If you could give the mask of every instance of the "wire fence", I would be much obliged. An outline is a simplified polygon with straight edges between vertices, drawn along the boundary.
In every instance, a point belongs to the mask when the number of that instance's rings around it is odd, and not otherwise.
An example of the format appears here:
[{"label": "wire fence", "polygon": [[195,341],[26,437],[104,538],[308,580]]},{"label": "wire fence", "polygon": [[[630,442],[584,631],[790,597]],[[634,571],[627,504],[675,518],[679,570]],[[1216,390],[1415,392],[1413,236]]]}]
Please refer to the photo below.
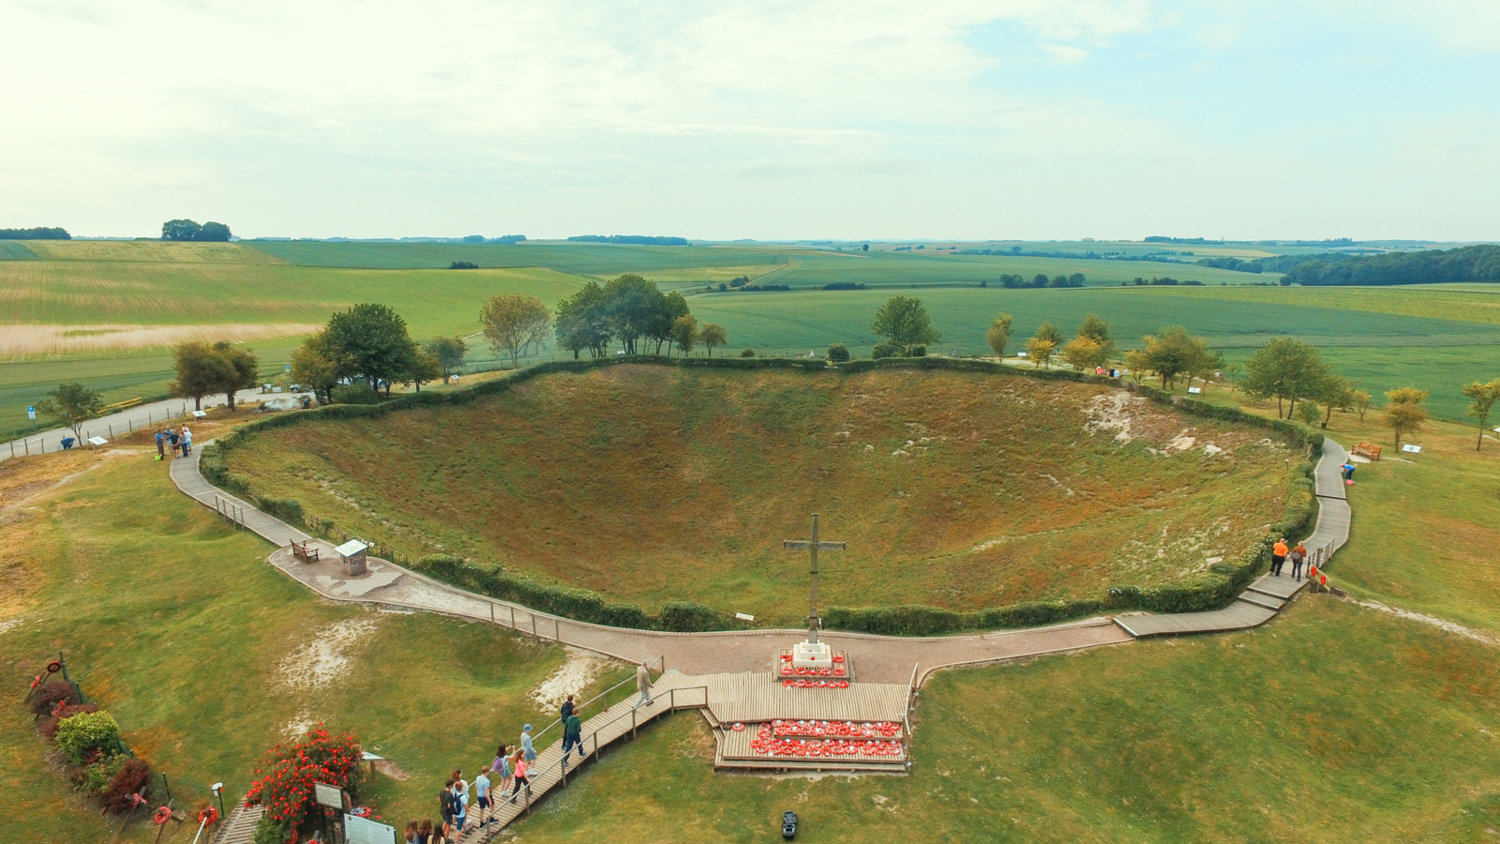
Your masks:
[{"label": "wire fence", "polygon": [[8,442],[9,457],[17,457],[46,453],[49,441],[53,444],[52,451],[65,450],[74,447],[81,447],[97,434],[112,440],[118,435],[128,436],[138,431],[151,431],[156,425],[163,425],[193,416],[184,401],[178,410],[164,409],[160,411],[146,410],[144,421],[128,417],[118,424],[96,420],[86,423],[81,430],[81,442],[77,442],[71,431],[53,435],[50,439],[44,435],[28,436]]}]

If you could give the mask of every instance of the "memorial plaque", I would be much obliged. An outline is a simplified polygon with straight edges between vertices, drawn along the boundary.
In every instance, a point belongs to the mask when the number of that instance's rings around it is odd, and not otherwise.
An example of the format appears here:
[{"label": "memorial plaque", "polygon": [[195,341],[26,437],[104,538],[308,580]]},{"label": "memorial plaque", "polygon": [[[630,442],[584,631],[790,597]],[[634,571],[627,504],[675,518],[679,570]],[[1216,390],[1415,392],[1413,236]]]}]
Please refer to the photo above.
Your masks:
[{"label": "memorial plaque", "polygon": [[345,808],[342,790],[335,786],[323,783],[314,783],[315,801],[318,805],[336,809],[341,811]]},{"label": "memorial plaque", "polygon": [[1403,453],[1418,454],[1422,453],[1422,445],[1406,444],[1402,446]]},{"label": "memorial plaque", "polygon": [[396,829],[392,826],[355,815],[344,814],[345,838],[347,844],[397,844]]},{"label": "memorial plaque", "polygon": [[95,436],[90,438],[86,441],[95,447],[99,447],[108,444],[108,440],[102,437]]}]

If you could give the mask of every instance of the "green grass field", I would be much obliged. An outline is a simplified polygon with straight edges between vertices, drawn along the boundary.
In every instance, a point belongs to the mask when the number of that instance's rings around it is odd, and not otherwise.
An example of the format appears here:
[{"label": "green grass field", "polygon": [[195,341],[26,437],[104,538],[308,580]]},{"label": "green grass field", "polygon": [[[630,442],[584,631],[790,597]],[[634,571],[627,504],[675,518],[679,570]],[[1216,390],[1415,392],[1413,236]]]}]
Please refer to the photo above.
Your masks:
[{"label": "green grass field", "polygon": [[[765,245],[653,247],[565,243],[498,245],[291,242],[165,243],[158,241],[0,241],[0,324],[7,326],[0,358],[0,434],[18,435],[29,429],[23,410],[62,380],[80,380],[105,391],[108,400],[163,395],[169,378],[168,349],[186,335],[228,336],[247,343],[273,371],[284,365],[300,336],[337,310],[365,300],[390,304],[406,317],[416,337],[475,332],[481,302],[500,292],[521,292],[554,304],[588,279],[639,271],[687,294],[700,322],[717,321],[729,328],[730,352],[748,347],[764,353],[807,354],[838,340],[865,355],[875,340],[868,325],[880,303],[899,288],[919,291],[944,337],[936,352],[985,355],[982,334],[996,311],[1014,314],[1015,349],[1045,319],[1069,332],[1089,312],[1110,320],[1123,348],[1165,325],[1182,324],[1239,360],[1270,337],[1290,335],[1318,344],[1348,374],[1373,393],[1413,383],[1432,389],[1432,411],[1449,420],[1462,418],[1461,384],[1500,372],[1500,294],[1494,286],[1309,289],[1255,286],[1275,277],[1197,268],[1190,264],[890,252],[855,253]],[[1063,274],[1085,272],[1088,290],[1014,290],[974,287],[1008,272]],[[789,293],[703,293],[737,274],[797,288]],[[1121,288],[1118,283],[1138,276],[1200,277],[1209,287]],[[833,281],[856,281],[873,286],[865,291],[829,292],[812,289]],[[493,365],[499,357],[478,341],[470,357],[481,366]],[[470,260],[489,269],[459,271],[442,270],[452,260]],[[1243,255],[1248,245],[1225,245]]]},{"label": "green grass field", "polygon": [[[695,715],[674,716],[593,767],[514,831],[519,842],[605,836],[623,842],[671,839],[753,841],[771,838],[781,810],[796,809],[804,819],[799,841],[857,841],[896,836],[958,841],[1493,841],[1500,824],[1500,683],[1495,645],[1382,611],[1307,594],[1270,625],[1240,634],[1145,642],[1015,665],[939,673],[920,696],[911,776],[783,778],[711,774],[711,739]],[[323,605],[262,562],[268,548],[174,492],[161,467],[139,453],[111,457],[77,452],[0,464],[0,515],[7,537],[0,570],[0,676],[20,690],[37,664],[62,648],[86,690],[115,711],[131,744],[171,777],[178,799],[194,806],[219,779],[231,798],[247,785],[256,760],[287,723],[310,715],[356,732],[413,776],[403,783],[382,778],[373,793],[383,814],[397,823],[429,813],[434,782],[454,765],[477,766],[519,720],[541,717],[524,693],[560,663],[563,654],[482,627],[423,616],[373,614]],[[1354,536],[1330,569],[1334,583],[1357,597],[1467,625],[1482,636],[1500,637],[1500,585],[1489,551],[1500,539],[1494,491],[1500,483],[1500,441],[1474,452],[1474,425],[1435,424],[1420,436],[1425,454],[1361,466],[1352,493]],[[14,693],[0,703],[1,829],[42,830],[56,840],[107,840],[114,828],[76,800],[44,759],[42,744]],[[365,642],[350,650],[350,674],[318,691],[287,686],[280,661],[330,624],[367,617],[377,624]],[[1329,433],[1341,442],[1386,437],[1375,422],[1337,413]],[[139,827],[121,840],[147,842],[151,831]]]},{"label": "green grass field", "polygon": [[927,605],[963,611],[1045,600],[1104,599],[1104,585],[1151,587],[1190,580],[1217,559],[1241,560],[1283,514],[1298,454],[1265,441],[1265,431],[1177,415],[1107,386],[1043,381],[1005,374],[878,372],[851,375],[626,366],[540,378],[472,405],[406,411],[373,420],[317,420],[259,433],[224,456],[230,470],[248,479],[258,494],[300,500],[310,520],[331,519],[345,533],[374,539],[413,558],[443,549],[555,583],[582,586],[655,613],[667,601],[687,599],[730,613],[743,610],[772,626],[795,623],[796,611],[781,599],[799,563],[780,552],[778,531],[825,503],[840,513],[827,527],[855,538],[848,552],[829,562],[824,597],[833,606]]},{"label": "green grass field", "polygon": [[[116,823],[82,806],[43,758],[44,746],[20,700],[33,672],[61,649],[86,693],[114,713],[131,748],[167,774],[179,806],[194,809],[208,798],[208,783],[224,781],[228,802],[245,792],[263,751],[282,739],[287,724],[323,722],[355,731],[366,745],[412,775],[405,784],[378,777],[372,796],[387,819],[435,812],[432,785],[458,765],[471,772],[488,762],[500,738],[514,741],[523,722],[550,723],[556,713],[539,710],[526,694],[562,663],[564,651],[484,627],[428,615],[386,614],[323,604],[304,588],[265,565],[266,545],[176,492],[145,448],[123,456],[76,452],[0,464],[0,493],[8,503],[60,477],[84,473],[25,507],[0,510],[6,532],[6,557],[0,561],[0,674],[8,691],[0,708],[0,789],[0,829],[34,829],[44,840],[105,841]],[[349,667],[320,685],[287,673],[286,659],[336,624],[365,624],[360,640],[342,651]],[[150,841],[154,832],[139,825],[125,840]]]}]

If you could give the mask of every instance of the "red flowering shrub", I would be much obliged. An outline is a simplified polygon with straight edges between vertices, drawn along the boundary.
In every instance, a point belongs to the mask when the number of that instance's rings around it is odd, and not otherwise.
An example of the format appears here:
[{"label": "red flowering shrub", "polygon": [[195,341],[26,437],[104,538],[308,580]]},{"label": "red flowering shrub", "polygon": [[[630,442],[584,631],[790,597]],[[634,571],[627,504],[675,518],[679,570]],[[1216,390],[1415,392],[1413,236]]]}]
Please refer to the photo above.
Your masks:
[{"label": "red flowering shrub", "polygon": [[267,809],[260,825],[268,829],[310,831],[317,814],[313,784],[319,782],[337,786],[353,794],[362,780],[363,769],[361,765],[362,749],[352,733],[334,737],[320,725],[309,730],[301,740],[289,745],[279,745],[268,753],[246,797],[246,803],[263,805]]}]

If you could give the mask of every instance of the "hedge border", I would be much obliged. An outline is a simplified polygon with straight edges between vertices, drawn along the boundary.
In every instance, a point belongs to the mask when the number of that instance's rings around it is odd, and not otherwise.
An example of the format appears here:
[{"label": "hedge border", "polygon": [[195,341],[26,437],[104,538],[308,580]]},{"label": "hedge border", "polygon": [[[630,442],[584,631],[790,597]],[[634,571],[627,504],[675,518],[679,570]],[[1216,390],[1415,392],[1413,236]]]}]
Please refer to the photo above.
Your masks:
[{"label": "hedge border", "polygon": [[[1290,420],[1272,419],[1137,384],[1075,371],[1016,367],[986,360],[938,357],[864,359],[835,364],[820,360],[776,358],[666,358],[639,355],[546,362],[517,370],[506,377],[447,392],[410,393],[375,405],[332,405],[298,413],[280,414],[251,422],[224,435],[203,451],[199,468],[208,480],[226,491],[252,497],[267,514],[301,524],[306,517],[299,500],[257,496],[250,479],[229,471],[223,458],[257,433],[282,427],[333,420],[373,419],[407,409],[468,405],[544,375],[585,372],[626,364],[740,370],[775,369],[843,375],[895,369],[933,370],[1112,385],[1189,415],[1241,424],[1273,433],[1290,447],[1303,449],[1308,459],[1299,466],[1283,515],[1262,541],[1235,563],[1218,563],[1187,581],[1143,589],[1130,584],[1106,586],[1102,597],[1052,602],[1029,602],[962,612],[921,605],[828,609],[823,617],[829,628],[868,633],[915,636],[1057,623],[1110,610],[1143,610],[1172,613],[1212,610],[1228,604],[1269,561],[1271,547],[1279,536],[1303,538],[1311,533],[1318,514],[1312,474],[1324,439],[1322,433]],[[411,568],[451,585],[578,621],[628,628],[682,632],[745,629],[731,614],[694,602],[670,602],[654,615],[634,605],[614,602],[591,590],[543,583],[449,555],[429,555],[419,558]]]}]

